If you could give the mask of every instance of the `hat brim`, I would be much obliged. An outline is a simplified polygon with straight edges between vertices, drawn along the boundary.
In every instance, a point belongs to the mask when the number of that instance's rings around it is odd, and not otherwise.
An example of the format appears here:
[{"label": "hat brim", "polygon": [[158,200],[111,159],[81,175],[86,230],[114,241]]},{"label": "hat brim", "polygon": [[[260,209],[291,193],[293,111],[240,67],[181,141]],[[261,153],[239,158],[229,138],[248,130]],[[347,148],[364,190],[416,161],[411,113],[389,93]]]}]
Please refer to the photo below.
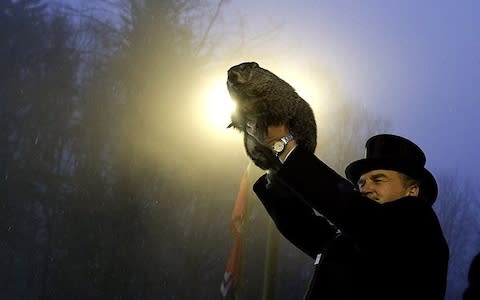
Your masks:
[{"label": "hat brim", "polygon": [[428,202],[431,206],[435,202],[438,192],[438,187],[435,179],[431,172],[423,167],[419,168],[406,161],[402,161],[391,159],[364,158],[353,162],[346,167],[345,172],[346,177],[354,184],[356,185],[361,175],[373,170],[383,169],[397,171],[421,182],[420,191],[420,196]]}]

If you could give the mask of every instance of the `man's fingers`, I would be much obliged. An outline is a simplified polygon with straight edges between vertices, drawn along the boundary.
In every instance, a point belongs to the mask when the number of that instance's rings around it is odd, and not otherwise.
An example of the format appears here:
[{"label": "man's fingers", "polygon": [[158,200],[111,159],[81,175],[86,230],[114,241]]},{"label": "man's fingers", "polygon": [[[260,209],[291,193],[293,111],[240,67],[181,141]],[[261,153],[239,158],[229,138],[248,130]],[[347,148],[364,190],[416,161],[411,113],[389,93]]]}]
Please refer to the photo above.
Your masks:
[{"label": "man's fingers", "polygon": [[267,147],[272,147],[273,143],[289,133],[288,126],[283,124],[281,125],[276,125],[268,126],[266,132],[264,132],[258,128],[257,123],[253,121],[246,121],[246,133],[254,138],[258,143]]}]

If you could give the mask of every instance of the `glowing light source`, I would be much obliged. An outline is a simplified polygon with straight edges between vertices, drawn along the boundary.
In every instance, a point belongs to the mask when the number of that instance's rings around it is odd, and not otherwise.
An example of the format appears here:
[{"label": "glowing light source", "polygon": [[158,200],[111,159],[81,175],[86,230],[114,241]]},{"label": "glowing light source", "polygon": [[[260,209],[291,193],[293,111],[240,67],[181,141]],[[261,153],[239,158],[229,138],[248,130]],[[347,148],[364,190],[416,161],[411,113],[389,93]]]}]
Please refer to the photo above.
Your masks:
[{"label": "glowing light source", "polygon": [[214,126],[224,128],[230,123],[230,117],[232,113],[235,109],[235,104],[230,97],[225,82],[213,84],[211,90],[207,96],[206,111],[206,115],[208,116],[209,120]]}]

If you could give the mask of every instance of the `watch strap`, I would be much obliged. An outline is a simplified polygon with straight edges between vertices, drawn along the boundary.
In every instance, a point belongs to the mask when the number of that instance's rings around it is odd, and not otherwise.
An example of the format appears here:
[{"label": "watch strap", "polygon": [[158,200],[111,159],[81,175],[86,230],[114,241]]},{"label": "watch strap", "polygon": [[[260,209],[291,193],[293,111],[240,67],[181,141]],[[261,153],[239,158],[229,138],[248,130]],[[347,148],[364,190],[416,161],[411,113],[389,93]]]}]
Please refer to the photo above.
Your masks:
[{"label": "watch strap", "polygon": [[281,139],[284,143],[286,145],[291,141],[293,140],[293,135],[289,134],[281,138]]}]

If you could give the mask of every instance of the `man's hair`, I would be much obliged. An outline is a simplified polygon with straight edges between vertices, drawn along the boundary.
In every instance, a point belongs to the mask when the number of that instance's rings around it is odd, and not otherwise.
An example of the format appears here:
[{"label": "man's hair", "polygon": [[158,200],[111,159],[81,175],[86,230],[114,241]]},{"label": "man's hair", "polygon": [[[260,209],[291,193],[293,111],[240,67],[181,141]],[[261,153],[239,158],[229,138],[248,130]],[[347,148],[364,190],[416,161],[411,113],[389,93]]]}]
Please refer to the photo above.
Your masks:
[{"label": "man's hair", "polygon": [[404,187],[409,187],[413,185],[418,185],[416,186],[420,187],[421,181],[413,178],[401,172],[398,172],[402,181],[404,185]]},{"label": "man's hair", "polygon": [[[421,188],[422,180],[416,179],[413,178],[401,172],[399,172],[400,177],[403,183],[404,187],[408,188],[409,187],[416,185],[419,189],[418,198],[420,198],[424,199]],[[427,201],[426,198],[425,201]]]}]

